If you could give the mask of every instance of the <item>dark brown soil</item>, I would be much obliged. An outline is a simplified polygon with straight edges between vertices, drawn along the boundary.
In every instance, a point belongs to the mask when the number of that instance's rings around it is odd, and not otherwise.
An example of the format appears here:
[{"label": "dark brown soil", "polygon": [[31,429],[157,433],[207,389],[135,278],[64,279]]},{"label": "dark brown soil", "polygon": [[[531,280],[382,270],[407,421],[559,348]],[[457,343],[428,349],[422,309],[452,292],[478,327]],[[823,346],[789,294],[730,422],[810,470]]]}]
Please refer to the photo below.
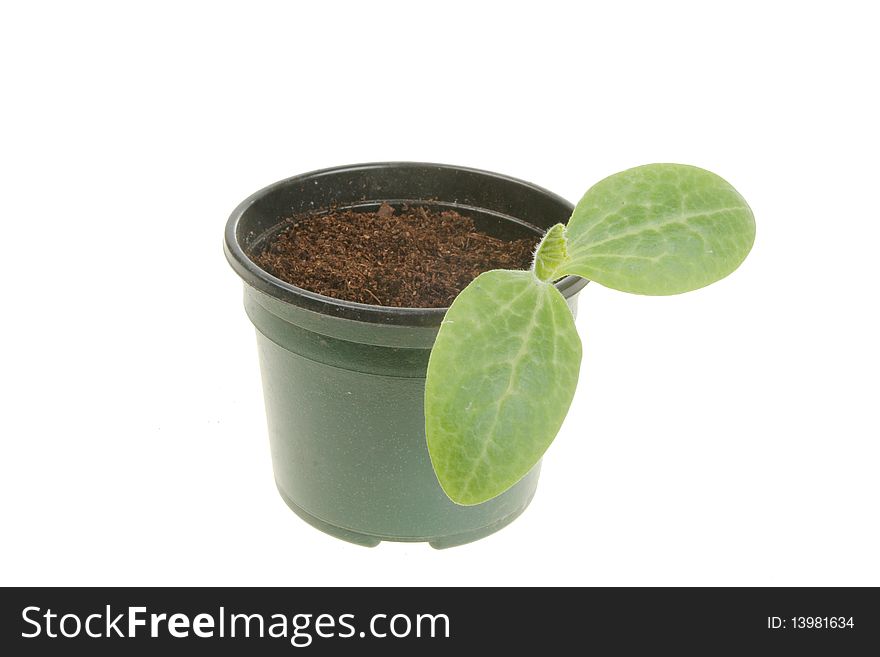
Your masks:
[{"label": "dark brown soil", "polygon": [[472,219],[450,210],[438,211],[423,207],[395,209],[385,203],[375,212],[340,211],[288,219],[287,226],[270,239],[263,251],[254,256],[255,262],[269,273],[296,286],[331,297],[364,303],[398,307],[447,307],[459,292],[479,274],[490,269],[528,269],[539,237],[505,241],[477,231]]}]

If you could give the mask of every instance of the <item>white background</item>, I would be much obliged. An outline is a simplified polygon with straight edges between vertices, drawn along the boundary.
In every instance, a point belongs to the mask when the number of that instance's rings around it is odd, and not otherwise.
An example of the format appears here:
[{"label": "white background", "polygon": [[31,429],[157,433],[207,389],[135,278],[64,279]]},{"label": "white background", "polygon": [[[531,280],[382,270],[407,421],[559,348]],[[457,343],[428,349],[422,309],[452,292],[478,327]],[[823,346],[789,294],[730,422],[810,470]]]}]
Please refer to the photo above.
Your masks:
[{"label": "white background", "polygon": [[[2,248],[2,531],[1,584],[256,584],[880,585],[878,378],[878,249],[880,245],[877,28],[868,3],[658,3],[386,2],[237,3],[28,3],[0,13]],[[516,523],[484,541],[440,553],[422,545],[384,543],[373,551],[331,539],[294,517],[276,493],[271,472],[253,330],[241,307],[241,283],[222,258],[221,235],[228,214],[243,197],[274,180],[325,166],[379,160],[439,161],[495,170],[535,182],[574,200],[600,177],[641,163],[668,161],[697,164],[728,178],[751,203],[758,222],[757,245],[739,272],[707,289],[675,298],[641,298],[588,285],[577,322],[585,343],[581,382],[572,412],[547,456],[535,502]]]}]

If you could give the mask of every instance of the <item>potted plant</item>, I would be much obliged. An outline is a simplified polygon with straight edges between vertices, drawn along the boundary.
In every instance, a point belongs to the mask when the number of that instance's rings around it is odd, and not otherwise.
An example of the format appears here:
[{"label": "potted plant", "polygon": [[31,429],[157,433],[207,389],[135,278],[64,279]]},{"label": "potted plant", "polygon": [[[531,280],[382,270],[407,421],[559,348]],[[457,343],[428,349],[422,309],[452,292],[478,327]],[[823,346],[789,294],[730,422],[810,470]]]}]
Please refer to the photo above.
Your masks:
[{"label": "potted plant", "polygon": [[[243,202],[230,216],[225,235],[226,257],[245,283],[245,309],[256,326],[275,478],[282,497],[299,516],[328,533],[359,544],[376,546],[381,540],[426,541],[438,548],[474,541],[507,525],[527,507],[535,491],[542,455],[558,431],[573,396],[582,352],[573,321],[578,294],[588,279],[616,289],[643,294],[675,294],[707,285],[730,273],[745,259],[754,239],[754,220],[746,202],[728,183],[706,170],[680,165],[648,165],[614,175],[593,186],[576,207],[544,189],[502,175],[460,167],[415,163],[379,163],[335,168],[297,176],[264,188]],[[315,217],[316,211],[381,208],[385,204],[462,209],[496,234],[510,237],[544,233],[529,271],[497,269],[479,274],[447,308],[389,307],[334,298],[287,283],[256,264],[256,256],[288,216]]]}]

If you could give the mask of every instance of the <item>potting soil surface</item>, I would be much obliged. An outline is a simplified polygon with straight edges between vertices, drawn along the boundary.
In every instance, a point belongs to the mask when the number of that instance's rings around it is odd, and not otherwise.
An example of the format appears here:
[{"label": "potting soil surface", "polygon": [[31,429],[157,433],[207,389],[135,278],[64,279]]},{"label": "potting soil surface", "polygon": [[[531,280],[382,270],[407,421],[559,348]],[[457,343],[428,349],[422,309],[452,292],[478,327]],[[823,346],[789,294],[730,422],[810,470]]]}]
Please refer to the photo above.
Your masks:
[{"label": "potting soil surface", "polygon": [[439,210],[421,206],[397,208],[384,204],[377,211],[367,212],[345,210],[288,219],[284,228],[269,239],[263,250],[252,257],[259,266],[274,276],[299,287],[331,297],[369,304],[398,307],[444,307],[449,305],[460,291],[482,272],[493,269],[527,269],[539,240],[538,236],[508,241],[478,231],[472,219],[450,210]]}]

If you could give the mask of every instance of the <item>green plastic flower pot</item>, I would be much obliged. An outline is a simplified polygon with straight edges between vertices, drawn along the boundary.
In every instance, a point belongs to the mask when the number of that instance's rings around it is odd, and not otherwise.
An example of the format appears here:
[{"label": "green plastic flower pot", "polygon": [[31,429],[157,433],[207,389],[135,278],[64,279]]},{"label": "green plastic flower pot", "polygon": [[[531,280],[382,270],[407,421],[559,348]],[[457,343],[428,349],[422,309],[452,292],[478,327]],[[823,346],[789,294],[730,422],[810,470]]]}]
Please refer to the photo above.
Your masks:
[{"label": "green plastic flower pot", "polygon": [[[336,537],[370,547],[382,541],[426,541],[438,549],[477,540],[507,525],[528,507],[537,486],[540,464],[503,495],[476,506],[457,506],[445,496],[431,468],[424,430],[423,394],[428,357],[445,309],[393,308],[334,299],[293,286],[263,271],[250,258],[289,216],[331,208],[376,209],[382,204],[424,204],[453,209],[474,219],[479,229],[494,235],[511,238],[535,234],[570,217],[572,204],[534,185],[494,173],[452,166],[420,163],[377,163],[332,168],[289,178],[255,193],[234,210],[225,229],[225,254],[244,282],[245,311],[256,327],[274,474],[282,498],[303,520]],[[573,310],[585,280],[570,276],[556,283]]]}]

